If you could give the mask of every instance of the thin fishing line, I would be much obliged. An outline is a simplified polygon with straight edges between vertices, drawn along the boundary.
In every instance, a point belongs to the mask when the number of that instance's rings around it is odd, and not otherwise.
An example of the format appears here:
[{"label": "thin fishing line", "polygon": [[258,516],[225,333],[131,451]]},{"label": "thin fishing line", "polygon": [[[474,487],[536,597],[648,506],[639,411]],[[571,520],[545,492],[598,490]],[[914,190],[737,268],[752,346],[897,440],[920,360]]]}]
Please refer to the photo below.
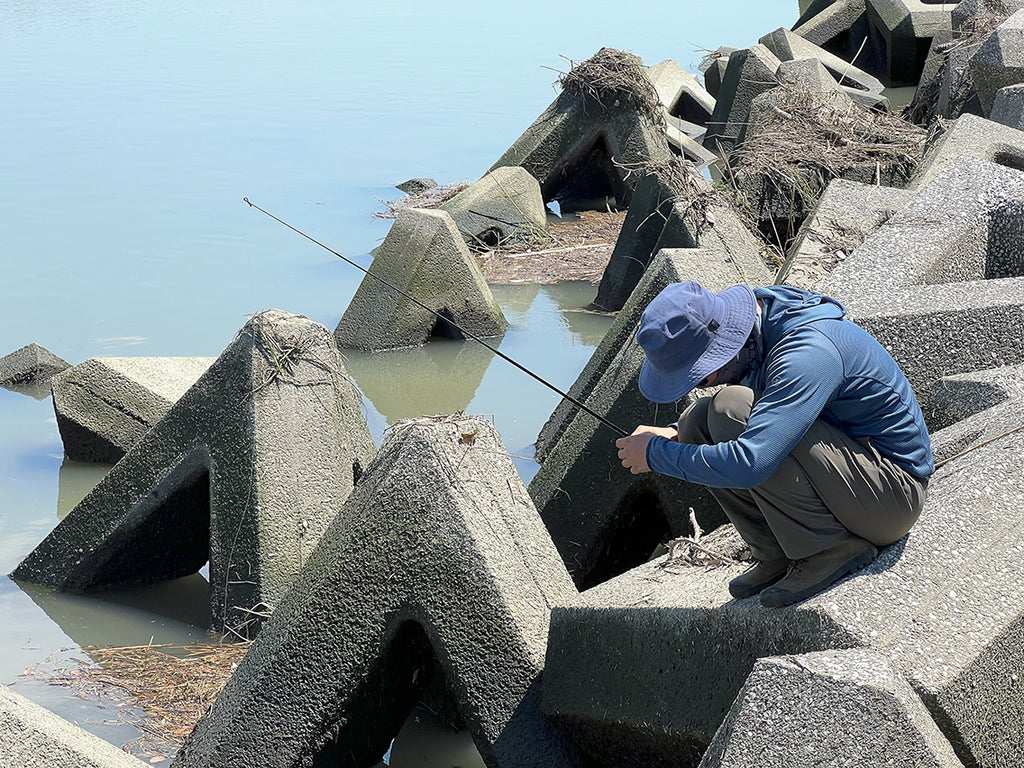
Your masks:
[{"label": "thin fishing line", "polygon": [[622,436],[628,436],[629,433],[595,412],[578,400],[549,382],[480,338],[424,304],[406,292],[319,241],[244,197],[243,201],[265,215],[338,257],[347,263],[391,289],[456,329],[466,337],[479,343],[504,360],[530,376]]}]

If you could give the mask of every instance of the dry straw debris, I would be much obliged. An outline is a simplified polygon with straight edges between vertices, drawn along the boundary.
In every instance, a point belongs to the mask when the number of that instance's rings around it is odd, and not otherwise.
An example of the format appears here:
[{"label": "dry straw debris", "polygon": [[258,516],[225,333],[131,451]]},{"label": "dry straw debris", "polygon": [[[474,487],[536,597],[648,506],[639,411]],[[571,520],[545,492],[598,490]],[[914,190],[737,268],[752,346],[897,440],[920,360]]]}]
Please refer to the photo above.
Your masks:
[{"label": "dry straw debris", "polygon": [[656,125],[664,125],[664,115],[655,89],[640,58],[633,53],[605,47],[588,60],[578,63],[570,60],[571,68],[569,72],[560,74],[559,80],[563,93],[572,96],[590,97],[597,100],[606,109],[627,105],[643,114]]},{"label": "dry straw debris", "polygon": [[405,208],[435,209],[439,207],[463,190],[469,187],[469,181],[462,181],[436,186],[413,195],[409,195],[393,200],[380,200],[387,210],[372,213],[375,218],[394,220]]}]

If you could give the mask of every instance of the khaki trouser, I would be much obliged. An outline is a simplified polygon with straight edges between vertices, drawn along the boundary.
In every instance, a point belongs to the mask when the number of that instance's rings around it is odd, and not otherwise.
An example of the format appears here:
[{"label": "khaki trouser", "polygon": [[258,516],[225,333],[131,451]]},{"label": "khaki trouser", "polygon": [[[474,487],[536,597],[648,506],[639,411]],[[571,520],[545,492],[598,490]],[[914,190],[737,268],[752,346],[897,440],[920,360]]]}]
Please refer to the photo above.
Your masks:
[{"label": "khaki trouser", "polygon": [[[882,455],[865,440],[857,440],[819,418],[767,482],[750,490],[709,488],[758,560],[805,558],[825,550],[854,535],[880,546],[891,544],[904,536],[921,513],[927,481],[919,480]],[[753,390],[740,386],[726,386],[712,397],[701,397],[682,414],[678,421],[679,443],[713,444],[737,439],[745,427],[755,400]]]}]

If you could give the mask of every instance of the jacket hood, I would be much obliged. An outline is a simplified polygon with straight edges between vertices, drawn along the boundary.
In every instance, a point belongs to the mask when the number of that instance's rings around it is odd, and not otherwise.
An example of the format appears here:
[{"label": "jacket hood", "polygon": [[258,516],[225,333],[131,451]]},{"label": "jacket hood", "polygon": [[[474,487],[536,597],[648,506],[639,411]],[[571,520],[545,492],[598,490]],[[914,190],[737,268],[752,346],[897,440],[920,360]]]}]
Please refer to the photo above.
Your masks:
[{"label": "jacket hood", "polygon": [[755,297],[763,301],[762,320],[763,348],[766,353],[786,334],[803,325],[825,319],[840,319],[846,315],[846,308],[838,301],[825,295],[785,285],[776,285],[754,289]]}]

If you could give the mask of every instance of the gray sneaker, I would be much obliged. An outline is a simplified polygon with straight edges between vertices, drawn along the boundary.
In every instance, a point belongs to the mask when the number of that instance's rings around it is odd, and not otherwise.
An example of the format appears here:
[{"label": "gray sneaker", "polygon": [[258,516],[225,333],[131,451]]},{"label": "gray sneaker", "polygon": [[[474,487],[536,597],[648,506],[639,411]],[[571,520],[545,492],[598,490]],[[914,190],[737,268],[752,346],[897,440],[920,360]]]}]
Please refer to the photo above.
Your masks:
[{"label": "gray sneaker", "polygon": [[760,593],[761,604],[767,607],[785,606],[808,598],[822,591],[843,577],[867,565],[877,556],[878,550],[873,544],[856,537],[852,537],[829,549],[804,559],[792,562],[786,575],[775,584]]},{"label": "gray sneaker", "polygon": [[728,587],[731,595],[737,599],[744,599],[756,595],[766,588],[780,580],[787,572],[790,561],[784,557],[766,561],[759,561],[750,569],[743,574],[731,580]]}]

